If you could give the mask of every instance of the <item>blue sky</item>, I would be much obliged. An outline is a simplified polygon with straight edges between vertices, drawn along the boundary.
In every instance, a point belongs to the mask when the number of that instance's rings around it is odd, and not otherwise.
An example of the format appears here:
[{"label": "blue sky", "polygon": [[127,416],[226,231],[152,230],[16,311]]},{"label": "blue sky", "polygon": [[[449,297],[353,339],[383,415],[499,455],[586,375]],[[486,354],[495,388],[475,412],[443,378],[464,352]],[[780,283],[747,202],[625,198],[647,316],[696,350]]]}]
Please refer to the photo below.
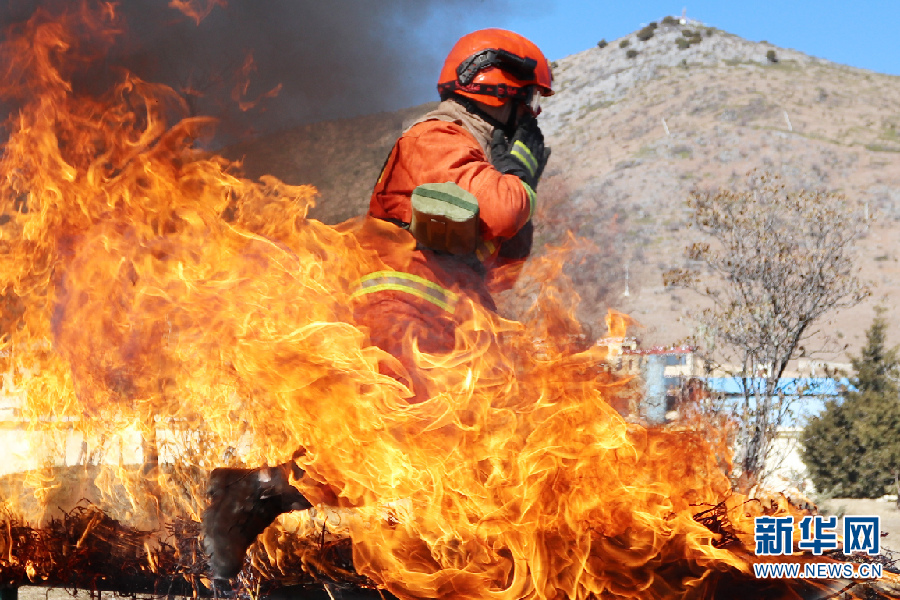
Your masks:
[{"label": "blue sky", "polygon": [[685,7],[688,16],[752,41],[765,40],[781,47],[792,48],[810,55],[853,66],[900,76],[900,0],[786,0],[730,1],[724,0],[674,1],[642,0],[632,1],[547,0],[541,3],[530,3],[521,12],[510,11],[504,15],[492,11],[482,19],[472,13],[468,19],[473,28],[498,26],[514,30],[535,41],[552,61],[592,47],[602,38],[610,40],[629,34],[650,21],[656,21],[667,15],[679,16]]}]

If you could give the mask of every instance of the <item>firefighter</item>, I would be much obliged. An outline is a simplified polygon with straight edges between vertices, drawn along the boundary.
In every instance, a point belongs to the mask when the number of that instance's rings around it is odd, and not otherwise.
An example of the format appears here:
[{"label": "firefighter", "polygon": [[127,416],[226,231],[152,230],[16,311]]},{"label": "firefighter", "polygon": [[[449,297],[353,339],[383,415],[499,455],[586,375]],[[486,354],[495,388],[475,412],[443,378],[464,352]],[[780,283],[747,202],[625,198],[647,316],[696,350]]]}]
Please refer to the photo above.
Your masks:
[{"label": "firefighter", "polygon": [[[425,400],[429,394],[427,378],[416,369],[413,348],[432,353],[452,351],[455,340],[455,328],[473,302],[492,310],[495,306],[490,293],[491,275],[523,261],[531,251],[537,185],[549,155],[536,119],[540,111],[540,98],[553,94],[550,65],[536,45],[518,34],[499,29],[485,29],[466,35],[455,44],[444,63],[437,86],[442,103],[402,133],[389,155],[373,190],[367,217],[354,225],[358,239],[376,253],[387,268],[368,274],[357,281],[351,294],[357,324],[368,330],[370,342],[397,360],[384,363],[381,370],[408,386],[413,402]],[[292,471],[297,480],[305,475],[294,462],[295,458],[278,467],[255,469],[217,469],[211,474],[209,490],[210,504],[203,514],[203,540],[215,578],[230,578],[240,571],[248,546],[281,512],[309,508],[312,503],[288,483]],[[329,502],[327,486],[321,486],[322,494],[313,500]]]},{"label": "firefighter", "polygon": [[[390,153],[372,194],[368,214],[381,224],[367,223],[360,238],[382,257],[389,269],[364,276],[353,293],[356,322],[368,329],[371,342],[399,360],[400,365],[382,365],[382,370],[409,386],[413,402],[428,398],[427,379],[415,368],[412,346],[429,353],[449,352],[454,348],[456,324],[465,318],[464,296],[489,309],[495,309],[488,282],[508,280],[510,267],[528,257],[532,244],[535,189],[549,155],[536,120],[542,97],[553,94],[549,62],[532,42],[514,32],[487,28],[467,35],[456,43],[444,63],[437,86],[442,102],[404,132]],[[397,252],[397,247],[414,247],[413,252]],[[505,277],[491,276],[501,269]]]}]

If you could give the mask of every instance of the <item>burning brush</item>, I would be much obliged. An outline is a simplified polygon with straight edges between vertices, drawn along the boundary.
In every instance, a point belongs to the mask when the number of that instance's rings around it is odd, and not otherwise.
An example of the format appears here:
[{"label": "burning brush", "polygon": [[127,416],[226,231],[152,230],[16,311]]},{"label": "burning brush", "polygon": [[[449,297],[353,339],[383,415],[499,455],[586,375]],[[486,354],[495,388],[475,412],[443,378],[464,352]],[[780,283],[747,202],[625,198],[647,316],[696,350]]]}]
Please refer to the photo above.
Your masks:
[{"label": "burning brush", "polygon": [[[607,598],[806,597],[788,582],[755,582],[750,573],[749,538],[753,516],[793,514],[788,504],[763,505],[733,493],[726,473],[728,450],[696,422],[650,429],[625,420],[613,407],[631,388],[602,368],[604,349],[572,350],[569,344],[575,321],[549,285],[529,323],[510,322],[472,303],[451,354],[430,354],[413,347],[414,360],[435,391],[425,402],[410,404],[409,390],[378,367],[395,359],[367,343],[367,332],[352,323],[350,286],[364,274],[385,269],[364,242],[365,228],[358,221],[331,228],[305,217],[315,191],[267,178],[255,183],[239,178],[233,164],[193,147],[211,122],[190,116],[184,101],[170,89],[126,74],[101,97],[82,89],[100,49],[114,43],[122,28],[114,4],[86,2],[58,17],[42,11],[7,35],[2,46],[0,96],[17,102],[0,162],[0,286],[11,317],[0,341],[2,365],[22,396],[21,421],[27,423],[31,457],[62,457],[73,439],[87,444],[99,509],[81,530],[81,549],[94,538],[109,512],[126,528],[143,521],[162,532],[176,523],[198,523],[206,504],[207,475],[214,467],[212,512],[218,522],[238,524],[242,537],[231,551],[214,558],[214,567],[229,575],[242,565],[244,544],[277,512],[316,505],[319,512],[296,511],[265,531],[250,555],[259,576],[282,577],[327,572],[407,598]],[[49,463],[14,482],[29,493],[6,495],[9,537],[0,564],[0,578],[9,586],[24,582],[30,524],[45,517],[59,479]],[[317,541],[327,535],[351,547],[352,569]],[[175,568],[154,553],[136,548],[150,572]],[[244,465],[281,465],[298,448],[306,449],[286,466],[247,472]],[[533,266],[556,271],[564,256],[553,255]],[[229,488],[250,504],[216,502]],[[96,566],[72,563],[85,574]],[[56,550],[41,561],[58,561]]]}]

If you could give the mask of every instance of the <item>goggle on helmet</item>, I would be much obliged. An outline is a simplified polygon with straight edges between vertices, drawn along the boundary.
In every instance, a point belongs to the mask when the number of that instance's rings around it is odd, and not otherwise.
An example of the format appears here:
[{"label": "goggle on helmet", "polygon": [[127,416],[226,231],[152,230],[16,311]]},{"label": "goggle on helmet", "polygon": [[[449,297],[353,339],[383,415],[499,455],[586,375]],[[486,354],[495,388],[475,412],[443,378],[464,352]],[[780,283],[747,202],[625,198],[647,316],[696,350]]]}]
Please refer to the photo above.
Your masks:
[{"label": "goggle on helmet", "polygon": [[448,55],[441,72],[438,88],[441,98],[445,99],[453,93],[468,97],[490,106],[500,106],[508,100],[515,100],[529,107],[533,114],[540,113],[540,97],[552,95],[552,76],[549,64],[541,51],[531,42],[519,34],[501,29],[487,29],[474,32],[460,39]]}]

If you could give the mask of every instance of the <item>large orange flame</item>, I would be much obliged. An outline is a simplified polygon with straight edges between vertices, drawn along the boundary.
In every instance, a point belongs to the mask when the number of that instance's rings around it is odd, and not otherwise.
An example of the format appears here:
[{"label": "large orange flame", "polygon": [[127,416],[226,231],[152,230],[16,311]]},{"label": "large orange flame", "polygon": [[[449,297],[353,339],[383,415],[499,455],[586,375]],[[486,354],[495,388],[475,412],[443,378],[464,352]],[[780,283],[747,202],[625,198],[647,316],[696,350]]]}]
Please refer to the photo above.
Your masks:
[{"label": "large orange flame", "polygon": [[[315,191],[266,178],[256,184],[237,177],[232,164],[192,146],[210,122],[184,116],[184,105],[172,90],[125,75],[103,97],[88,96],[71,83],[99,46],[111,43],[122,28],[111,3],[54,18],[42,12],[7,37],[2,49],[2,94],[19,102],[2,155],[0,192],[0,287],[17,317],[2,339],[4,365],[24,397],[23,415],[44,445],[31,454],[48,458],[28,479],[44,503],[53,489],[53,466],[64,460],[66,441],[79,434],[102,469],[97,482],[118,514],[136,520],[177,512],[198,518],[205,470],[223,464],[282,462],[301,446],[309,476],[334,488],[351,509],[342,524],[352,537],[355,569],[401,597],[508,598],[584,598],[592,594],[650,599],[685,594],[714,570],[747,569],[743,559],[714,545],[718,536],[692,518],[699,506],[730,502],[736,514],[744,514],[721,466],[724,452],[693,426],[650,429],[623,419],[608,402],[625,386],[597,367],[606,358],[601,347],[573,354],[545,321],[513,323],[472,304],[452,354],[415,356],[436,392],[425,402],[410,405],[408,389],[379,372],[378,361],[388,360],[351,321],[348,288],[363,274],[384,267],[358,242],[358,223],[332,229],[305,217]],[[166,469],[134,470],[126,448],[143,439],[142,461],[155,452]],[[551,294],[546,314],[571,314]],[[624,316],[616,316],[609,329],[623,336]]]}]

